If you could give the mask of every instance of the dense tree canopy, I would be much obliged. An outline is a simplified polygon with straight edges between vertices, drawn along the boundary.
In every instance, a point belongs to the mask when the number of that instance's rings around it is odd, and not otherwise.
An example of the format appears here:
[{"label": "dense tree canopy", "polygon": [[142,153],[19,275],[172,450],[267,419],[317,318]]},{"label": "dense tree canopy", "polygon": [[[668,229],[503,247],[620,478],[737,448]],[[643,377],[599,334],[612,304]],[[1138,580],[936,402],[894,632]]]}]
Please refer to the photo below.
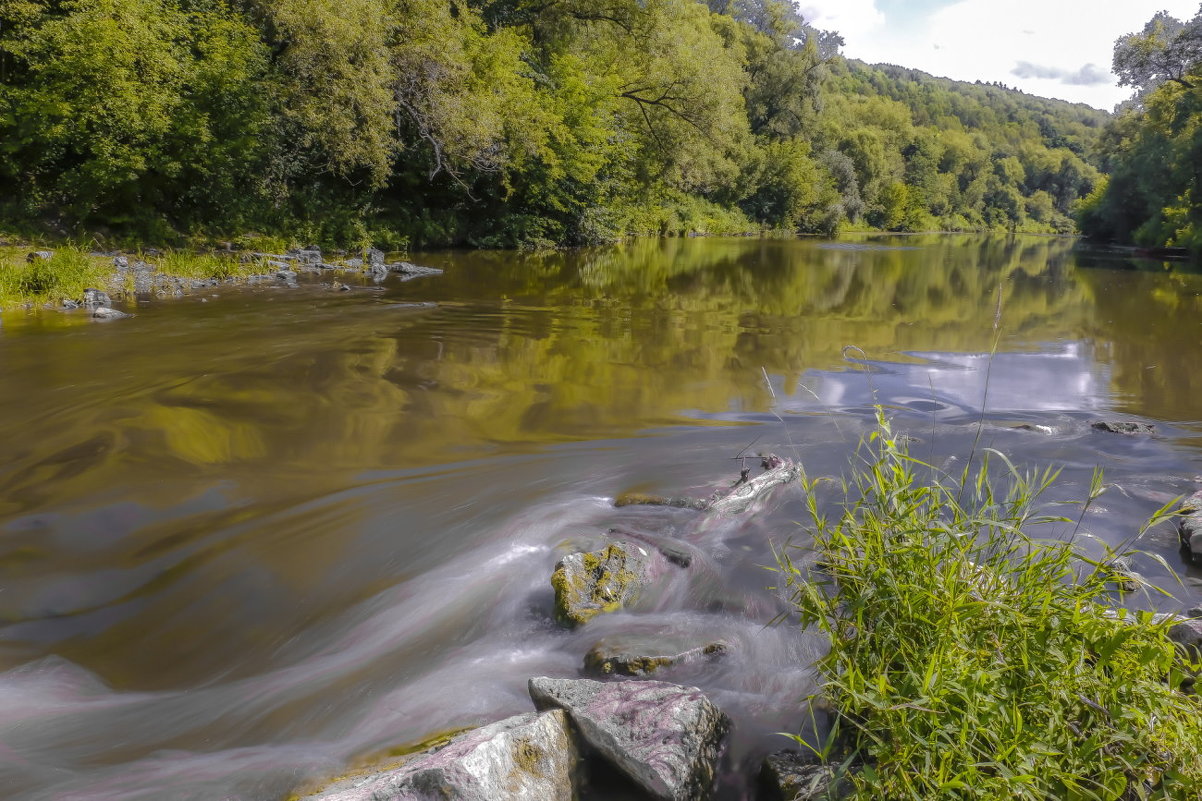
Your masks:
[{"label": "dense tree canopy", "polygon": [[826,233],[848,226],[911,230],[935,228],[1066,231],[1070,206],[1099,180],[1089,157],[1105,116],[1084,107],[1037,99],[996,87],[955,83],[892,67],[869,67],[838,57],[839,36],[809,28],[791,4],[769,0],[316,0],[0,0],[0,199],[0,215],[61,230],[111,231],[143,236],[228,235],[256,229],[345,243],[507,245],[600,242],[638,233],[731,232],[768,228]]},{"label": "dense tree canopy", "polygon": [[1099,144],[1102,163],[1110,174],[1108,182],[1099,185],[1082,203],[1078,215],[1082,231],[1093,238],[1154,247],[1186,248],[1196,256],[1202,254],[1202,36],[1202,12],[1184,23],[1160,12],[1140,32],[1125,36],[1116,41],[1114,67],[1125,83],[1139,90],[1105,132]]}]

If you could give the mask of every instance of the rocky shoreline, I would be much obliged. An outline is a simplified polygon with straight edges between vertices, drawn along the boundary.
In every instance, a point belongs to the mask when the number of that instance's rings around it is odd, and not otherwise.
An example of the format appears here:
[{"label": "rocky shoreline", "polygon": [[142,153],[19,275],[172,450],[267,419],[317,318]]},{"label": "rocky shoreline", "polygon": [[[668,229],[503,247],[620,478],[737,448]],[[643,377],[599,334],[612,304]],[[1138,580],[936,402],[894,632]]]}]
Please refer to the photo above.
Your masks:
[{"label": "rocky shoreline", "polygon": [[[704,801],[712,796],[732,727],[731,719],[698,688],[661,680],[676,665],[723,658],[732,645],[721,641],[690,640],[661,632],[644,636],[636,632],[599,639],[584,655],[578,677],[530,677],[527,689],[535,710],[463,732],[442,745],[411,756],[399,766],[342,779],[304,796],[302,801],[432,801],[450,798],[468,801],[580,801],[614,797],[596,788],[618,775],[624,788],[618,797],[635,801]],[[642,592],[671,571],[689,569],[688,554],[610,530],[610,541],[598,550],[570,553],[558,560],[551,578],[556,621],[567,630],[584,627],[597,616],[637,607]],[[768,755],[761,764],[751,797],[759,801],[811,801],[843,797],[852,788],[848,777],[859,768],[853,759],[825,762],[811,751],[784,749]],[[735,484],[705,499],[622,496],[614,505],[652,504],[697,510],[696,526],[712,515],[741,514],[778,487],[787,486],[802,477],[801,467],[771,454],[762,458],[762,473],[753,479],[745,469]],[[1156,621],[1171,621],[1167,636],[1195,659],[1202,655],[1202,607],[1175,614],[1156,615]],[[1202,491],[1186,501],[1179,527],[1184,552],[1191,557],[1202,550]],[[1120,609],[1105,609],[1102,615],[1122,620],[1134,620]],[[1192,693],[1192,680],[1179,689]]]},{"label": "rocky shoreline", "polygon": [[[626,788],[623,797],[661,801],[699,801],[711,797],[732,726],[731,719],[698,688],[650,678],[677,665],[722,658],[732,646],[720,640],[698,641],[659,632],[602,637],[583,656],[579,677],[530,677],[527,691],[536,710],[470,730],[439,746],[411,757],[402,766],[339,780],[304,798],[308,801],[430,801],[451,798],[467,801],[588,801],[598,780],[617,774]],[[649,586],[673,570],[687,570],[691,562],[687,553],[610,532],[611,541],[599,550],[567,554],[556,564],[551,580],[557,622],[567,630],[586,626],[594,617],[634,607]],[[762,474],[752,479],[746,469],[735,484],[699,501],[646,497],[618,499],[617,505],[636,503],[686,506],[700,512],[694,524],[703,525],[707,516],[740,514],[776,488],[797,481],[801,469],[788,460],[769,455],[761,460]],[[773,755],[764,770],[762,798],[803,799],[819,796],[799,794],[803,785],[823,793],[826,781],[813,781],[819,766],[795,750]]]},{"label": "rocky shoreline", "polygon": [[[365,277],[378,286],[391,276],[403,281],[442,274],[444,270],[401,260],[388,260],[387,253],[371,247],[358,256],[348,256],[344,251],[326,255],[316,245],[277,253],[250,251],[221,253],[237,266],[237,273],[225,276],[193,277],[175,275],[146,259],[159,254],[152,251],[139,257],[117,252],[87,254],[94,259],[111,261],[111,270],[103,288],[86,288],[78,298],[64,298],[57,303],[43,304],[43,308],[71,311],[83,310],[96,320],[114,320],[130,316],[127,312],[114,308],[114,301],[129,302],[141,298],[169,299],[224,286],[271,286],[296,289],[301,274]],[[33,250],[25,256],[28,263],[49,262],[54,258],[55,250]],[[332,289],[348,292],[353,286],[334,280]],[[33,303],[26,303],[26,309],[36,308]]]}]

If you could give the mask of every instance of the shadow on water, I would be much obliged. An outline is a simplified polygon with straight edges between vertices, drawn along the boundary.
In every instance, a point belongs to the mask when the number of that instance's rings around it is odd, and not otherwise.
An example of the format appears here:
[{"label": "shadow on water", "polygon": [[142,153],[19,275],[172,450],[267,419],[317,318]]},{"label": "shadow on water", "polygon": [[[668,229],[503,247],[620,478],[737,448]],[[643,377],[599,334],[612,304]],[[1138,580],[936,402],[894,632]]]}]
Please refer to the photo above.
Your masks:
[{"label": "shadow on water", "polygon": [[[0,322],[0,426],[6,454],[0,472],[0,782],[14,799],[281,799],[307,778],[337,773],[355,759],[530,709],[524,686],[529,675],[579,675],[583,655],[600,637],[636,632],[723,639],[730,653],[666,676],[703,687],[737,722],[720,797],[745,798],[751,766],[809,718],[799,701],[815,687],[810,665],[823,643],[787,625],[767,625],[788,608],[764,568],[784,541],[805,547],[802,498],[784,490],[751,515],[702,526],[685,510],[613,509],[610,499],[627,490],[704,495],[736,475],[729,457],[747,448],[797,455],[813,475],[839,475],[882,402],[932,464],[956,466],[976,436],[1024,464],[1064,466],[1054,500],[1080,499],[1096,464],[1114,485],[1086,520],[1097,547],[1124,540],[1164,499],[1194,490],[1200,455],[1202,277],[1178,271],[1129,271],[1083,261],[1069,240],[1039,237],[867,236],[833,242],[782,240],[665,240],[550,254],[430,252],[413,258],[447,270],[441,277],[339,292],[315,282],[298,289],[225,290],[168,303],[145,299],[132,319],[97,326],[76,315],[6,313]],[[610,529],[678,542],[697,557],[636,606],[567,633],[551,622],[549,574],[561,554],[604,542]],[[1182,569],[1181,587],[1150,557],[1136,567],[1179,598],[1132,601],[1162,606],[1198,600],[1202,577],[1182,566],[1171,529],[1156,528],[1142,545]],[[1157,423],[1155,436],[1127,437],[1093,431],[1091,421],[1118,416]]]}]

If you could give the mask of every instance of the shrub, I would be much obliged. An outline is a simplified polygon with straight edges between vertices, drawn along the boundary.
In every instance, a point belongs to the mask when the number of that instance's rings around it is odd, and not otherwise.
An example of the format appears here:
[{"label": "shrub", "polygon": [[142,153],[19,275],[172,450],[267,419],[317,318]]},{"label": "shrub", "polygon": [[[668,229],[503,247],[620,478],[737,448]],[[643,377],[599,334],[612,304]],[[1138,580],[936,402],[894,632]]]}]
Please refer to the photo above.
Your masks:
[{"label": "shrub", "polygon": [[[1033,532],[1073,529],[1065,517],[1041,515],[1037,501],[1056,473],[1022,474],[998,453],[990,452],[973,480],[947,481],[909,455],[880,415],[879,428],[865,445],[868,458],[843,487],[848,501],[834,520],[822,514],[810,483],[809,502],[822,577],[812,583],[786,549],[779,564],[803,622],[829,634],[832,649],[818,664],[837,721],[825,748],[829,754],[864,763],[850,778],[856,799],[1178,799],[1202,797],[1202,703],[1178,689],[1192,669],[1165,633],[1170,624],[1148,613],[1113,612],[1105,602],[1118,590],[1109,562],[1089,562],[1075,552],[1071,538],[1035,539]],[[988,476],[988,458],[1006,463],[1005,483]],[[1101,492],[1099,478],[1089,500]]]}]

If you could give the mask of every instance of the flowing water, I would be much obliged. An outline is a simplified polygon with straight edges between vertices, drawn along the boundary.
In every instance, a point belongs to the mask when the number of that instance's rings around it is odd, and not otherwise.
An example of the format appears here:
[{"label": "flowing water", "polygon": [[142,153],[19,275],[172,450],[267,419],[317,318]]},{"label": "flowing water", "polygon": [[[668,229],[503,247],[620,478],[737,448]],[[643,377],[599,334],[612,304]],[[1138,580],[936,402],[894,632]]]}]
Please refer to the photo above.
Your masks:
[{"label": "flowing water", "polygon": [[[142,301],[132,319],[98,324],[79,314],[6,312],[0,320],[0,799],[277,799],[370,756],[398,752],[438,733],[529,711],[528,676],[579,676],[583,654],[600,638],[631,631],[731,645],[721,658],[681,666],[664,678],[700,686],[736,721],[719,796],[743,799],[756,761],[811,724],[801,699],[815,688],[809,667],[823,643],[789,625],[768,625],[789,607],[772,585],[773,547],[807,542],[800,492],[780,490],[747,515],[703,523],[690,510],[611,506],[622,491],[704,495],[737,477],[736,454],[772,451],[803,460],[811,475],[840,474],[883,403],[921,458],[961,465],[976,435],[1023,465],[1064,467],[1053,499],[1080,499],[1097,464],[1112,485],[1083,522],[1097,548],[1126,540],[1167,497],[1193,491],[1202,468],[1202,276],[1075,252],[1070,241],[1056,238],[860,237],[841,241],[667,240],[561,254],[438,253],[415,256],[446,275],[339,292],[315,281],[298,289],[223,289],[174,301]],[[630,610],[601,617],[571,633],[552,622],[549,575],[561,554],[606,542],[612,528],[652,543],[671,539],[694,557]],[[1137,597],[1133,603],[1174,610],[1202,598],[1200,574],[1182,563],[1171,527],[1147,532],[1135,568],[1176,598]],[[1091,430],[1090,421],[1119,418],[1156,423],[1154,436],[1124,436]],[[1178,584],[1155,556],[1182,573]]]}]

